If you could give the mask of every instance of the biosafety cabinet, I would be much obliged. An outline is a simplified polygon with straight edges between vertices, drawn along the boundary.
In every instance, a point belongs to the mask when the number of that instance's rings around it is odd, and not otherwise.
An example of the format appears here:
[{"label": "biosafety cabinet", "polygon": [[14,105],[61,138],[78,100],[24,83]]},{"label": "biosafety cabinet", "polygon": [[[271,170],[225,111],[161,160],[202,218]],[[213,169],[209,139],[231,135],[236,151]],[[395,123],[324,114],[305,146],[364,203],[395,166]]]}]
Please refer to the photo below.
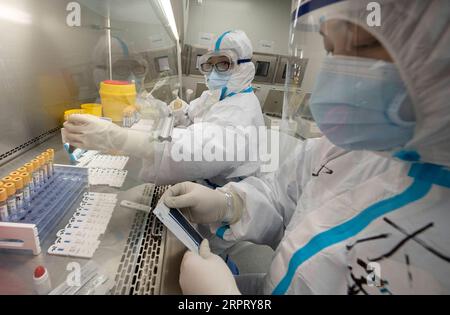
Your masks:
[{"label": "biosafety cabinet", "polygon": [[[25,174],[24,166],[50,148],[55,149],[52,161],[54,176],[47,174],[23,213],[0,223],[0,251],[1,269],[0,294],[36,294],[33,284],[33,272],[38,265],[44,266],[50,275],[53,289],[65,283],[70,268],[80,267],[84,291],[60,286],[55,294],[159,294],[180,293],[178,282],[179,264],[185,249],[152,214],[123,207],[120,203],[121,198],[131,198],[126,192],[131,188],[142,185],[133,195],[136,201],[147,205],[151,210],[167,187],[153,184],[157,178],[146,184],[138,176],[142,165],[140,161],[116,154],[108,155],[91,152],[74,162],[62,144],[60,131],[66,110],[82,111],[81,105],[101,103],[99,88],[100,82],[107,80],[139,82],[154,99],[168,103],[173,100],[181,89],[181,63],[180,38],[172,22],[174,16],[183,11],[183,1],[175,1],[170,13],[163,1],[133,0],[128,1],[110,0],[28,0],[18,1],[0,0],[0,24],[2,43],[0,50],[0,109],[0,179],[20,169]],[[105,206],[97,218],[102,218],[103,229],[96,240],[79,237],[70,243],[64,238],[72,226],[76,225],[86,206],[96,198]],[[110,172],[120,181],[101,184],[103,172]],[[150,124],[142,123],[140,128],[152,128]],[[95,167],[91,163],[97,159]]]}]

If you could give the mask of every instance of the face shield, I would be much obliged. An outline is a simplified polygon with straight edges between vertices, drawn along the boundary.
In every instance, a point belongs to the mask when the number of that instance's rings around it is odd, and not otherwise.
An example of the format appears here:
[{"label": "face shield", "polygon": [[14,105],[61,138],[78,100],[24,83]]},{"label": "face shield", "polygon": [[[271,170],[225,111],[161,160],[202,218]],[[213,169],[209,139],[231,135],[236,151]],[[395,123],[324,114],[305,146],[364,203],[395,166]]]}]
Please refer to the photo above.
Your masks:
[{"label": "face shield", "polygon": [[346,150],[360,150],[389,151],[406,145],[413,137],[415,122],[412,103],[401,76],[388,51],[370,31],[370,26],[357,22],[362,20],[361,15],[370,13],[366,8],[365,1],[343,1],[328,5],[321,5],[315,0],[299,2],[291,26],[289,49],[289,56],[285,72],[286,80],[286,91],[284,103],[282,128],[285,132],[294,133],[303,138],[313,138],[323,134],[336,145]]}]

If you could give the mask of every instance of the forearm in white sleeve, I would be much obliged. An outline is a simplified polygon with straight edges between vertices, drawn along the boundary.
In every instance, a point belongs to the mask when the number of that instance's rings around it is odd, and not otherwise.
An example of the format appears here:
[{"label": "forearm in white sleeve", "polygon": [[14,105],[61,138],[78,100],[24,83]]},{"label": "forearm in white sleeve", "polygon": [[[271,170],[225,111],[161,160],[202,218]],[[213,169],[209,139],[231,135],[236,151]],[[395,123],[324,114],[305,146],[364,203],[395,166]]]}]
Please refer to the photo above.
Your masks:
[{"label": "forearm in white sleeve", "polygon": [[[144,165],[141,173],[141,177],[151,179],[157,178],[157,183],[161,185],[173,184],[185,181],[193,181],[203,179],[210,179],[220,175],[232,173],[233,169],[247,162],[239,161],[235,158],[228,160],[226,159],[227,141],[230,137],[243,139],[244,135],[235,129],[209,123],[199,123],[185,129],[175,128],[173,134],[173,140],[163,145],[158,145],[154,151],[154,157],[151,163],[144,160]],[[245,141],[237,141],[236,143],[243,143],[245,147],[237,147],[236,152],[247,149]],[[207,155],[211,152],[215,153]],[[223,156],[222,160],[219,156]],[[196,130],[193,128],[200,128]]]},{"label": "forearm in white sleeve", "polygon": [[242,215],[239,221],[229,224],[212,225],[211,230],[219,237],[228,241],[234,241],[243,240],[268,245],[275,248],[281,240],[284,234],[285,229],[289,222],[297,206],[297,202],[302,192],[302,178],[310,176],[309,169],[309,154],[306,154],[306,145],[300,144],[298,148],[292,152],[290,156],[277,172],[269,173],[259,177],[250,177],[238,183],[230,183],[223,187],[223,191],[228,191],[235,198],[234,206],[242,206]]}]

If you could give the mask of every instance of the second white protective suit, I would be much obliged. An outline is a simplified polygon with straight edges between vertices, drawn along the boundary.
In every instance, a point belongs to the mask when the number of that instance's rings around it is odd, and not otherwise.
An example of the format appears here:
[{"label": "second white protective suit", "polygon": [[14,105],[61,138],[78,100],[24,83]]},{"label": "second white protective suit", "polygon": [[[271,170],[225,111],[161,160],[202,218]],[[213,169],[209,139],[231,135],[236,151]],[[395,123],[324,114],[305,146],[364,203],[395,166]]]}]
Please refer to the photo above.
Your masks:
[{"label": "second white protective suit", "polygon": [[[448,1],[380,0],[383,20],[381,27],[368,29],[386,48],[400,72],[412,101],[416,122],[414,134],[411,140],[400,148],[385,152],[365,151],[344,151],[324,138],[302,142],[277,172],[261,177],[250,177],[238,183],[231,183],[224,187],[244,204],[242,218],[236,223],[211,225],[212,231],[227,241],[246,240],[272,246],[276,251],[270,270],[266,276],[252,283],[252,287],[240,285],[241,293],[290,294],[448,294],[450,290],[450,233],[448,227],[450,220],[450,147],[450,109],[448,105],[450,80],[448,49],[450,41],[449,25],[450,7]],[[351,22],[366,29],[367,1],[342,1],[323,9],[334,13],[331,18]],[[298,14],[307,14],[311,6],[298,9]],[[307,27],[296,21],[299,27],[309,31]],[[172,196],[171,203],[177,202]]]},{"label": "second white protective suit", "polygon": [[[218,90],[206,91],[197,99],[191,102],[187,110],[190,125],[185,128],[174,128],[171,142],[161,145],[155,143],[155,134],[138,133],[106,124],[100,120],[86,115],[76,115],[69,117],[62,132],[65,140],[80,148],[91,149],[101,148],[122,151],[126,154],[142,158],[143,162],[141,176],[144,180],[154,182],[161,185],[172,184],[188,180],[201,180],[206,179],[213,185],[222,185],[232,180],[251,175],[259,170],[259,162],[235,158],[238,153],[250,150],[251,140],[245,130],[247,128],[265,128],[264,120],[260,104],[251,86],[255,73],[255,68],[251,60],[253,52],[251,42],[243,31],[229,31],[220,36],[210,51],[224,52],[229,51],[238,58],[224,88]],[[230,152],[228,146],[232,138],[237,147],[232,146],[233,152],[231,157],[224,155]]]}]

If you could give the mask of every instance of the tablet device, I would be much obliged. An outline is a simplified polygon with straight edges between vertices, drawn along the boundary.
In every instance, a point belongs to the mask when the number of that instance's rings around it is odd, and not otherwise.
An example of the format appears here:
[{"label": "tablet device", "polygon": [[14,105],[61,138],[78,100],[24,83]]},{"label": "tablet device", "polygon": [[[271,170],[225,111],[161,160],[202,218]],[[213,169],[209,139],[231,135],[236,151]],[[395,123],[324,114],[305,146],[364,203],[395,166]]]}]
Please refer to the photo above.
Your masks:
[{"label": "tablet device", "polygon": [[164,225],[191,251],[198,253],[200,245],[204,238],[202,236],[191,224],[182,213],[179,209],[169,208],[162,202],[160,202],[153,212]]}]

